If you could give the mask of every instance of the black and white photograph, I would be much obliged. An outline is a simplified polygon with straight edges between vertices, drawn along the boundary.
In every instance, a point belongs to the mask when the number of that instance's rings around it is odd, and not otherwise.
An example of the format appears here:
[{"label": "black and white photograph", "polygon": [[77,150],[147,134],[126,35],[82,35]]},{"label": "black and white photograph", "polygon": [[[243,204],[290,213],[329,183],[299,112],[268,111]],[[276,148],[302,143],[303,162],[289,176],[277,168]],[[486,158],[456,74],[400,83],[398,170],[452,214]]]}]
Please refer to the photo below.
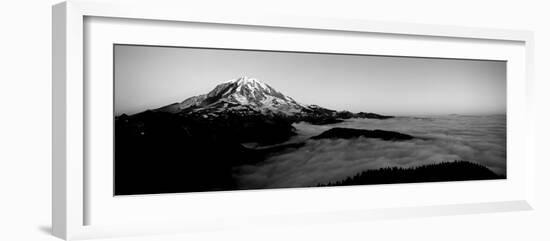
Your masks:
[{"label": "black and white photograph", "polygon": [[283,188],[313,188],[338,186],[506,179],[506,112],[506,61],[455,59],[327,53],[321,53],[114,44],[113,48],[114,70],[114,195],[123,195],[249,190]]}]

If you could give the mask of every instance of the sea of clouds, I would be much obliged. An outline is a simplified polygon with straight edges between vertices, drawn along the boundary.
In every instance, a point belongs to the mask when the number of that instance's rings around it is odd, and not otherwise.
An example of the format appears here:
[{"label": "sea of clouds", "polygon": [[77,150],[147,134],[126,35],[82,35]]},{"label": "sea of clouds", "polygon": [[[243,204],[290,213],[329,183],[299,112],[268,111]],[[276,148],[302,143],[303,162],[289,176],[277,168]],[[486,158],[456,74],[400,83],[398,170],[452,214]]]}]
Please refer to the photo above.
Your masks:
[{"label": "sea of clouds", "polygon": [[[385,120],[365,119],[351,119],[341,123],[320,126],[303,123],[294,124],[298,134],[287,143],[306,141],[303,147],[289,149],[271,156],[265,161],[256,165],[242,166],[236,169],[235,176],[241,188],[270,188],[310,186],[344,179],[368,169],[374,169],[397,166],[402,167],[409,167],[433,163],[460,160],[475,162],[481,164],[502,175],[506,175],[506,119],[505,115],[483,116],[467,116],[449,115],[447,116],[415,117],[399,117]],[[386,141],[361,137],[352,139],[330,139],[310,140],[309,138],[334,127],[342,127],[364,129],[378,129],[395,131],[419,137],[409,141]]]}]

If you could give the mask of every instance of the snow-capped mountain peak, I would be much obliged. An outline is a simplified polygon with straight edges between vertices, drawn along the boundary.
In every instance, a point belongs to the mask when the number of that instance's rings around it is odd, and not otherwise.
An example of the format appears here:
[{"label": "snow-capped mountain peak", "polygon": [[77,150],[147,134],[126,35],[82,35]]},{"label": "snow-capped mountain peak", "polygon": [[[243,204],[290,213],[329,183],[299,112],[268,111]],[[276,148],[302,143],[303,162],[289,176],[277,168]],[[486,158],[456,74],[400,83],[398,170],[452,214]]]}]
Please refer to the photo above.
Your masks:
[{"label": "snow-capped mountain peak", "polygon": [[264,87],[265,89],[266,84],[265,84],[259,80],[258,79],[246,76],[243,76],[238,78],[229,80],[223,83],[235,83],[239,85],[260,85]]},{"label": "snow-capped mountain peak", "polygon": [[172,112],[178,112],[186,110],[194,112],[198,111],[202,112],[206,110],[211,113],[230,111],[239,111],[244,110],[265,113],[275,113],[279,114],[292,115],[301,111],[306,107],[298,103],[290,97],[283,94],[267,84],[258,79],[246,76],[243,76],[238,78],[229,80],[218,85],[211,91],[207,94],[191,97],[180,103],[175,104],[161,109]]},{"label": "snow-capped mountain peak", "polygon": [[235,88],[230,89],[242,95],[253,95],[251,96],[266,94],[280,95],[279,98],[283,98],[286,97],[274,89],[270,86],[255,78],[253,78],[246,76],[245,76],[230,80],[221,85],[225,87],[227,85]]}]

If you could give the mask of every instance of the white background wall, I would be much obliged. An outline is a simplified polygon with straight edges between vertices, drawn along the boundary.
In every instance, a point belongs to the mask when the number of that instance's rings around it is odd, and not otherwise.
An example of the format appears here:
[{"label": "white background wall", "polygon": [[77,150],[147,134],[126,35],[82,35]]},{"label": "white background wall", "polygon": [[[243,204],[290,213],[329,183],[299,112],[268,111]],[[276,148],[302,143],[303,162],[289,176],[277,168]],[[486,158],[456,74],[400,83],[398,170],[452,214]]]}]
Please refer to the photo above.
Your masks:
[{"label": "white background wall", "polygon": [[[535,85],[538,168],[537,177],[537,200],[534,211],[526,212],[469,215],[326,225],[303,225],[281,229],[243,230],[161,237],[126,238],[117,240],[370,240],[550,240],[550,189],[548,145],[550,110],[545,103],[550,103],[550,82],[549,61],[550,49],[550,6],[544,1],[519,0],[515,1],[495,0],[402,0],[368,1],[363,0],[315,1],[282,0],[260,1],[203,1],[189,2],[189,7],[206,8],[214,13],[230,11],[236,14],[245,14],[252,11],[308,16],[337,17],[483,27],[523,29],[535,31]],[[0,240],[57,240],[49,234],[51,197],[51,60],[51,4],[59,2],[48,0],[2,1],[0,9],[0,204]]]}]

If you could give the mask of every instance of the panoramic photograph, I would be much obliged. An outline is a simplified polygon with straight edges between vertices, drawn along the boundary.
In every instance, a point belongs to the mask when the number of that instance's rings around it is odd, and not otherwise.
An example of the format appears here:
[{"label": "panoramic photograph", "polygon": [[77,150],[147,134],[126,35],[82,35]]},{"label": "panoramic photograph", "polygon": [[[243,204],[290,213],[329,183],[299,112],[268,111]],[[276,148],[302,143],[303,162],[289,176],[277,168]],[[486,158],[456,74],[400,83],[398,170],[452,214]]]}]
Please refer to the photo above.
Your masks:
[{"label": "panoramic photograph", "polygon": [[311,188],[339,186],[506,179],[506,61],[501,61],[295,52],[132,45],[114,44],[114,195],[124,195],[249,190],[281,188]]}]

